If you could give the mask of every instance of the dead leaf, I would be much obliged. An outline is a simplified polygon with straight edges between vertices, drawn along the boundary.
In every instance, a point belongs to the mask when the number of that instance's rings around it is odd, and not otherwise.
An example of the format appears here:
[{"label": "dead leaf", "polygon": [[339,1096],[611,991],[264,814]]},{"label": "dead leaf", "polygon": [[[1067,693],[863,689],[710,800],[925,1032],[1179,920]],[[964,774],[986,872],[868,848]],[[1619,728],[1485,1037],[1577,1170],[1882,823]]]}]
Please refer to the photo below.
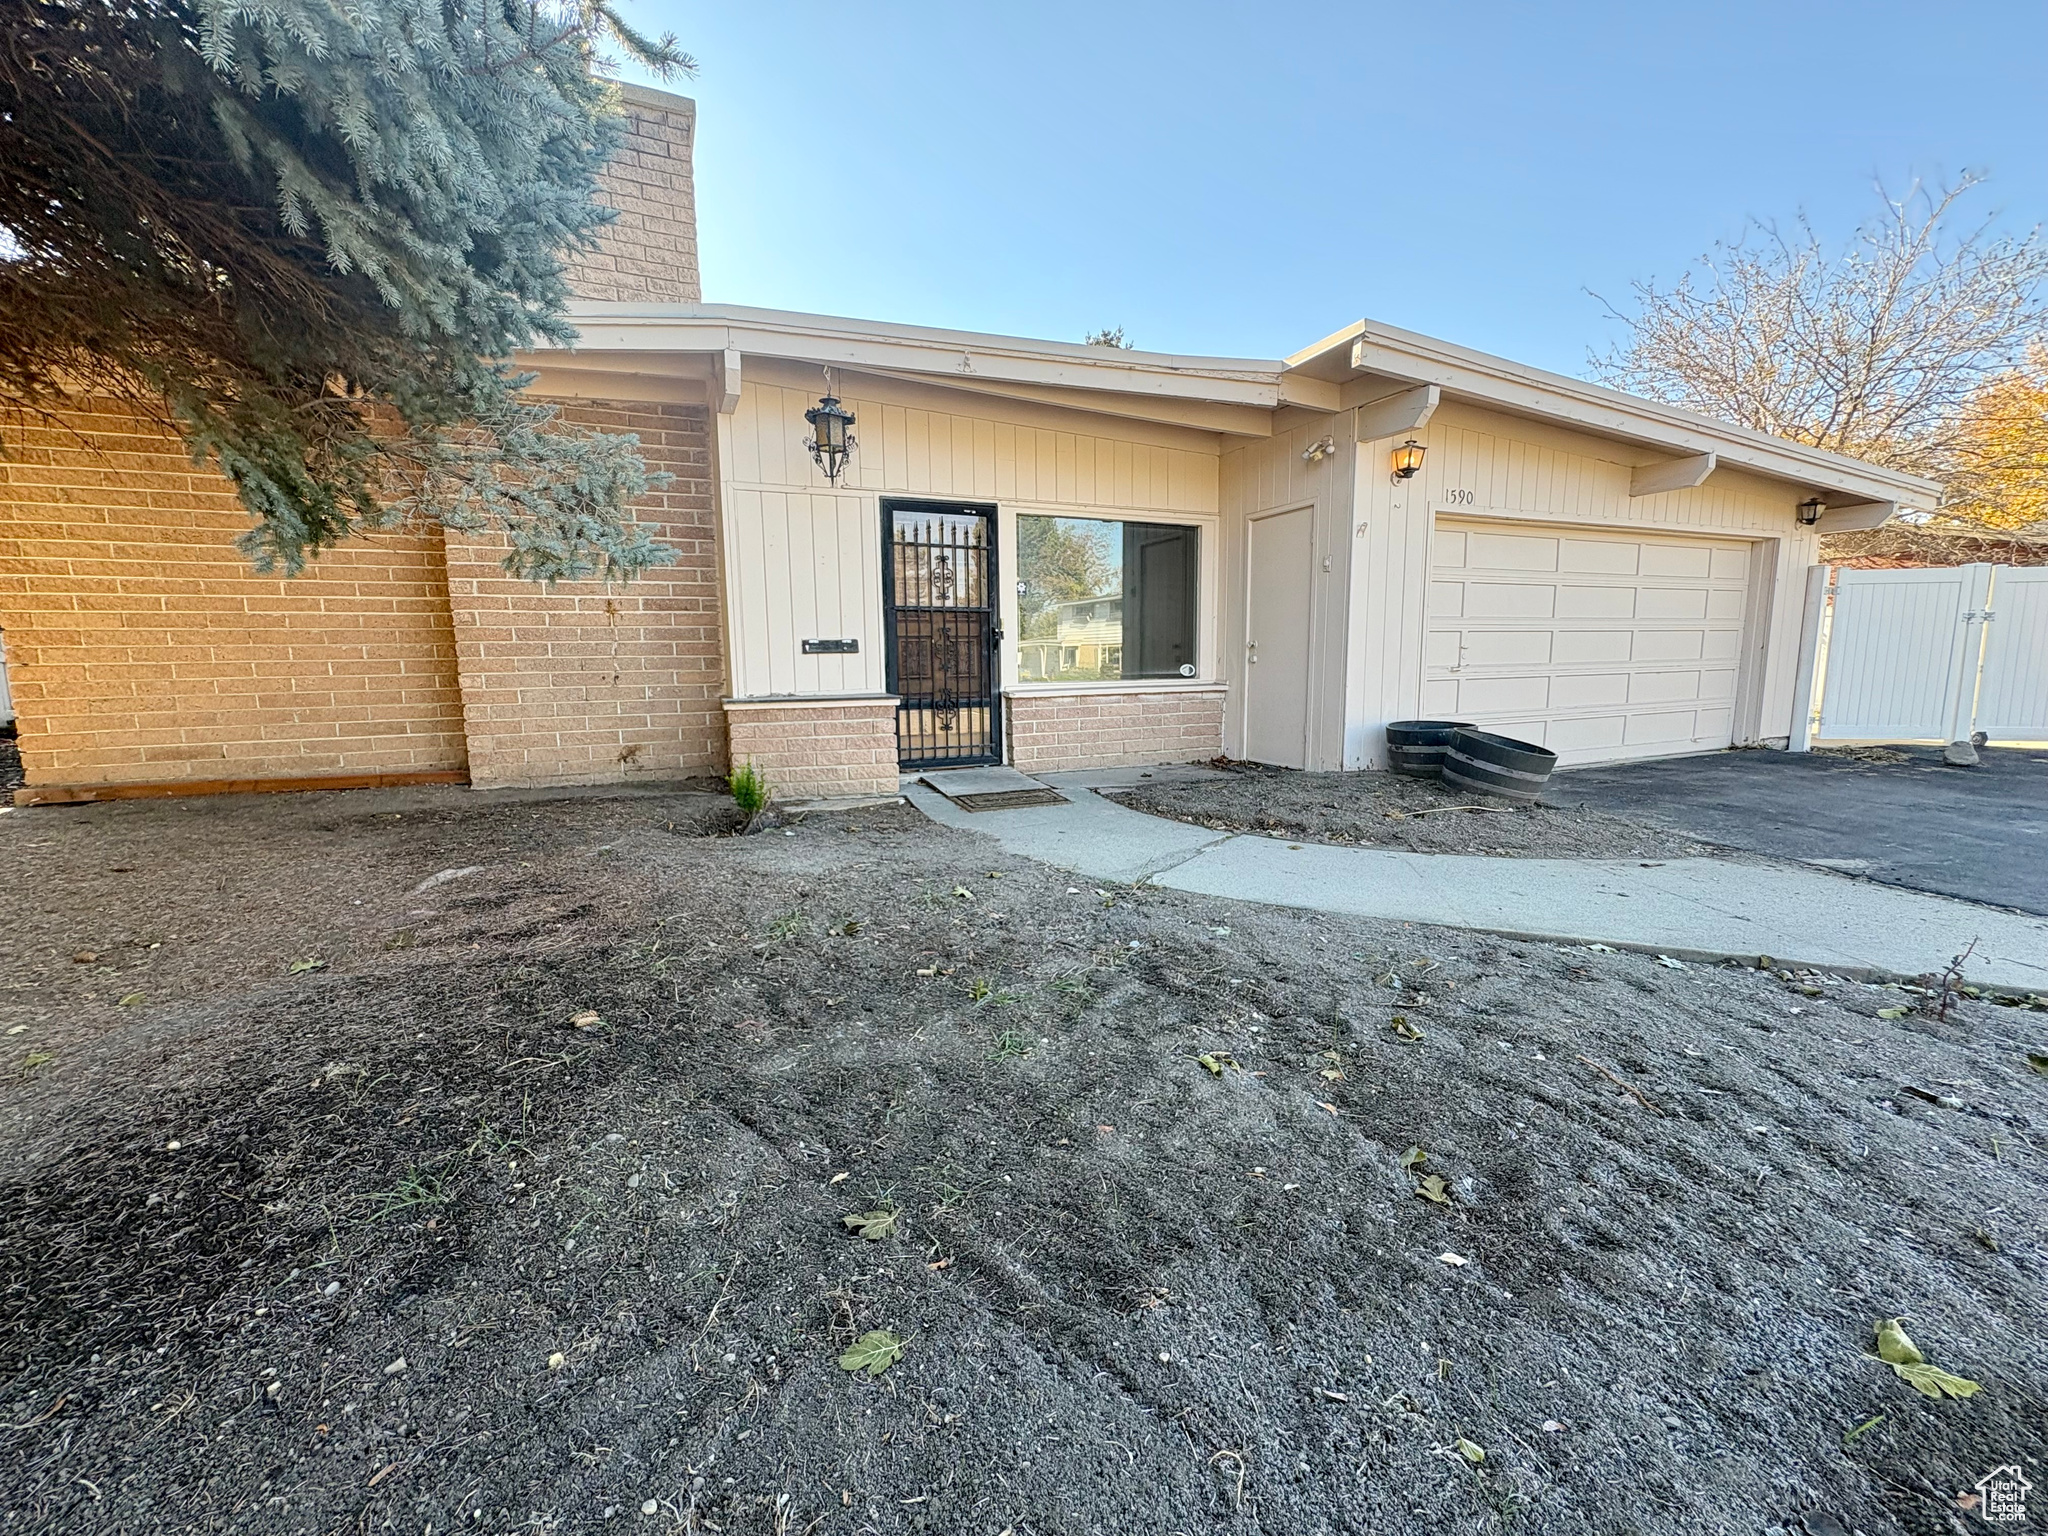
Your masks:
[{"label": "dead leaf", "polygon": [[1427,1153],[1420,1146],[1412,1146],[1400,1156],[1399,1165],[1405,1170],[1411,1170],[1422,1166],[1427,1160]]},{"label": "dead leaf", "polygon": [[1663,954],[1659,954],[1655,956],[1656,963],[1661,967],[1673,969],[1686,969],[1684,962]]},{"label": "dead leaf", "polygon": [[1319,1075],[1326,1080],[1334,1082],[1344,1080],[1346,1074],[1340,1069],[1330,1068],[1321,1070]]},{"label": "dead leaf", "polygon": [[122,996],[118,1001],[117,1006],[126,1007],[139,1005],[147,1001],[144,993],[137,991]]},{"label": "dead leaf", "polygon": [[863,1335],[839,1357],[838,1362],[842,1369],[857,1373],[864,1371],[871,1377],[879,1376],[902,1356],[904,1341],[888,1330],[872,1330]]},{"label": "dead leaf", "polygon": [[1452,1252],[1446,1252],[1439,1255],[1439,1261],[1453,1267],[1463,1267],[1469,1264],[1469,1258]]},{"label": "dead leaf", "polygon": [[1460,1437],[1455,1441],[1455,1449],[1470,1463],[1476,1466],[1484,1462],[1486,1454],[1483,1448],[1466,1438]]},{"label": "dead leaf", "polygon": [[1195,1059],[1214,1076],[1221,1076],[1225,1067],[1239,1068],[1240,1064],[1236,1062],[1232,1054],[1226,1051],[1200,1053]]},{"label": "dead leaf", "polygon": [[89,949],[82,949],[73,953],[72,958],[73,963],[85,964],[92,963],[98,959],[97,953]]},{"label": "dead leaf", "polygon": [[875,1210],[866,1212],[847,1215],[841,1218],[843,1225],[864,1239],[870,1241],[879,1241],[895,1234],[899,1214],[894,1210]]},{"label": "dead leaf", "polygon": [[1437,1204],[1448,1206],[1452,1203],[1449,1183],[1441,1176],[1433,1173],[1425,1175],[1419,1180],[1416,1190],[1418,1195]]},{"label": "dead leaf", "polygon": [[1877,1017],[1886,1020],[1895,1020],[1907,1016],[1911,1010],[1903,1006],[1896,1006],[1877,1010]]},{"label": "dead leaf", "polygon": [[1958,1399],[1970,1397],[1981,1390],[1981,1384],[1945,1371],[1928,1363],[1919,1348],[1904,1331],[1901,1318],[1875,1320],[1877,1357],[1892,1368],[1898,1376],[1926,1397],[1939,1401],[1945,1396]]},{"label": "dead leaf", "polygon": [[964,886],[956,885],[951,893],[954,897],[970,900],[974,899],[971,892]]},{"label": "dead leaf", "polygon": [[1421,1028],[1413,1024],[1404,1016],[1394,1016],[1391,1021],[1390,1028],[1397,1037],[1410,1042],[1419,1041],[1425,1037]]},{"label": "dead leaf", "polygon": [[832,1175],[828,1180],[828,1184],[835,1184],[844,1181],[850,1177],[850,1171],[840,1171]]},{"label": "dead leaf", "polygon": [[570,1027],[580,1030],[587,1030],[601,1027],[605,1021],[595,1010],[582,1010],[571,1016],[568,1021]]},{"label": "dead leaf", "polygon": [[287,975],[295,975],[326,968],[327,964],[324,960],[312,958],[303,958],[290,963]]}]

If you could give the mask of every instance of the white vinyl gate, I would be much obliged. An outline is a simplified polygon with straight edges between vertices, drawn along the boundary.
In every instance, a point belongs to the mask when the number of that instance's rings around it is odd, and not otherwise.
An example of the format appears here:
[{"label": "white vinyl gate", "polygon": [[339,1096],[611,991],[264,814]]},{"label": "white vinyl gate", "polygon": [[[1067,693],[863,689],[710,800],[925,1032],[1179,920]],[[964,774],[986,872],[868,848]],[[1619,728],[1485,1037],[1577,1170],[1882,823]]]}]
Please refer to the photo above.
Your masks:
[{"label": "white vinyl gate", "polygon": [[1891,570],[1834,569],[1826,586],[1827,615],[1818,661],[1816,739],[1955,742],[1982,730],[1993,742],[2048,741],[2048,569],[1975,565],[1947,568]]}]

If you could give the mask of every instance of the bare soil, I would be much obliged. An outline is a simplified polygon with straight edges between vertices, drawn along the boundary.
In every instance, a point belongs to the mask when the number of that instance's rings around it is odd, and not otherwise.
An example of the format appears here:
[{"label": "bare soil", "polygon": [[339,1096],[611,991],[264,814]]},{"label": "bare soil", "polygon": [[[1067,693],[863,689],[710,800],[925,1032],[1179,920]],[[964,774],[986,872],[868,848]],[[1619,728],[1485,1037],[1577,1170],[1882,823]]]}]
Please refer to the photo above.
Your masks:
[{"label": "bare soil", "polygon": [[1569,784],[1555,779],[1545,794],[1552,803],[1522,805],[1453,788],[1437,780],[1386,772],[1306,772],[1231,762],[1225,776],[1164,780],[1118,795],[1122,803],[1150,813],[1222,831],[1273,833],[1305,841],[1439,853],[1550,858],[1677,858],[1717,851],[1683,835],[1591,809],[1569,807]]},{"label": "bare soil", "polygon": [[[1192,1533],[1975,1531],[1956,1498],[2004,1462],[2048,1488],[2048,1202],[2043,1193],[2048,1016],[1965,1000],[1940,1021],[1906,993],[1083,884],[897,807],[735,838],[730,806],[702,793],[539,799],[427,790],[103,805],[1,815],[0,1530],[32,1532]],[[1934,1362],[1984,1384],[1968,1401],[1928,1401],[1870,1357],[1873,1318],[1899,1315]],[[870,1329],[906,1341],[884,1375],[852,1375],[837,1357]],[[893,1210],[895,1233],[866,1242],[841,1218]],[[1448,1205],[1417,1197],[1425,1173],[1443,1177]]]}]

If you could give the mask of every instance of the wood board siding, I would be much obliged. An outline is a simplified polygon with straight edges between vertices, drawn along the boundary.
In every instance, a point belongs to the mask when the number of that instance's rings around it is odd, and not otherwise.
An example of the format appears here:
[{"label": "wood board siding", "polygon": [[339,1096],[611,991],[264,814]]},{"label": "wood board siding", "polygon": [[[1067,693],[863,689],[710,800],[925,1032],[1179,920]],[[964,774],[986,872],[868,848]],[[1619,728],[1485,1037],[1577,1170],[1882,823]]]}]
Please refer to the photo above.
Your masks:
[{"label": "wood board siding", "polygon": [[[854,375],[835,380],[841,400],[856,413],[857,450],[839,486],[829,484],[802,444],[809,432],[803,416],[825,387],[822,372],[763,365],[745,380],[735,412],[718,420],[733,694],[740,698],[881,691],[887,685],[881,624],[880,505],[884,495],[996,503],[1006,550],[1015,512],[1214,515],[1218,502],[1218,458],[1213,435]],[[804,656],[805,638],[855,638],[862,647],[857,655]],[[1006,594],[1016,573],[1005,567]]]}]

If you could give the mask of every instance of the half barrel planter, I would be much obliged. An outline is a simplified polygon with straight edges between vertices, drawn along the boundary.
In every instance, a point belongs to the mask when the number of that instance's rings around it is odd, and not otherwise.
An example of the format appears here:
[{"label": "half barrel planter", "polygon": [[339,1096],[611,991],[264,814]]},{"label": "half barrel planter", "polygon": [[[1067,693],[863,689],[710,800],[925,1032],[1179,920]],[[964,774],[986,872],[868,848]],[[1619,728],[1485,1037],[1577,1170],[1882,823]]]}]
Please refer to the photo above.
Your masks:
[{"label": "half barrel planter", "polygon": [[1454,729],[1442,759],[1442,780],[1459,788],[1525,803],[1535,803],[1557,763],[1557,755],[1541,746],[1463,726]]},{"label": "half barrel planter", "polygon": [[1432,778],[1439,776],[1444,756],[1454,731],[1467,727],[1467,723],[1423,720],[1390,722],[1385,728],[1389,765],[1397,773]]}]

